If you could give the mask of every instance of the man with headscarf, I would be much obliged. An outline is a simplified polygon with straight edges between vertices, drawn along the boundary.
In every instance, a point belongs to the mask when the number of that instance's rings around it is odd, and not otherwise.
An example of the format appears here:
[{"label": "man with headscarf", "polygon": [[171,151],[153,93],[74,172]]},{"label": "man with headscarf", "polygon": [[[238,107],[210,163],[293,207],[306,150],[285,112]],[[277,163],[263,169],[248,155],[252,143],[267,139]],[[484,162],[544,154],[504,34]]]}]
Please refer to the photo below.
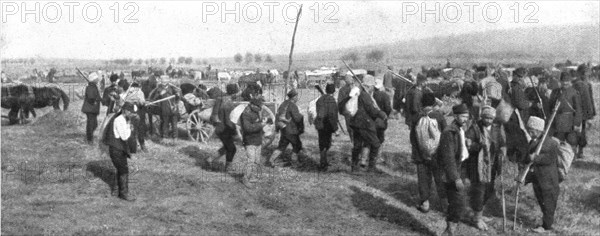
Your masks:
[{"label": "man with headscarf", "polygon": [[332,139],[332,135],[338,130],[338,112],[337,103],[333,97],[333,93],[335,92],[335,85],[331,83],[326,85],[325,93],[316,101],[316,107],[317,111],[316,118],[314,124],[317,130],[318,134],[319,145],[320,155],[320,164],[319,169],[322,171],[326,171],[329,165],[327,158],[327,153],[331,146]]},{"label": "man with headscarf", "polygon": [[87,119],[86,126],[86,140],[89,144],[93,144],[93,134],[97,126],[97,117],[99,113],[100,109],[100,105],[101,99],[97,85],[98,77],[97,73],[91,73],[88,77],[89,81],[85,91],[84,99],[82,107],[82,112],[86,114]]},{"label": "man with headscarf", "polygon": [[300,135],[304,133],[304,117],[299,111],[297,104],[299,98],[297,91],[294,89],[287,93],[288,99],[279,106],[276,117],[276,122],[278,123],[282,122],[286,124],[283,128],[279,127],[281,133],[278,147],[271,156],[268,161],[275,166],[279,166],[284,163],[278,159],[290,143],[293,148],[292,159],[291,157],[292,166],[298,167],[305,157],[306,159],[306,154],[304,153]]},{"label": "man with headscarf", "polygon": [[561,88],[554,89],[551,94],[550,101],[550,107],[554,107],[559,100],[561,103],[556,114],[555,120],[552,125],[554,129],[554,137],[558,138],[561,141],[565,141],[570,144],[573,148],[574,153],[577,153],[578,138],[577,132],[581,131],[582,120],[581,97],[578,91],[573,88],[572,82],[572,78],[569,73],[563,72],[561,75]]},{"label": "man with headscarf", "polygon": [[587,137],[586,132],[587,128],[587,123],[595,117],[596,113],[592,86],[588,79],[588,70],[587,65],[583,64],[577,67],[578,77],[573,83],[573,88],[578,91],[581,97],[582,117],[581,130],[578,144],[580,149],[576,153],[579,158],[584,158],[584,153],[583,149],[587,144]]},{"label": "man with headscarf", "polygon": [[469,156],[466,143],[465,130],[470,117],[469,110],[465,104],[461,104],[453,107],[454,120],[442,133],[440,139],[440,144],[438,148],[440,169],[441,182],[443,180],[448,203],[446,222],[447,225],[443,235],[453,235],[464,213],[465,195],[465,188],[461,174],[463,163]]},{"label": "man with headscarf", "polygon": [[[520,162],[523,164],[533,163],[525,179],[525,184],[532,183],[535,196],[540,206],[542,213],[542,225],[533,229],[534,232],[543,233],[553,229],[554,217],[560,192],[558,162],[559,144],[554,138],[546,137],[543,144],[540,144],[545,126],[545,121],[539,117],[531,116],[527,124],[527,128],[529,133],[532,138],[531,142],[527,145],[529,154]],[[542,145],[539,155],[535,155],[535,151],[538,145]]]},{"label": "man with headscarf", "polygon": [[496,115],[496,110],[490,106],[484,106],[480,115],[481,119],[469,127],[465,134],[470,156],[465,163],[466,167],[467,175],[471,182],[470,201],[470,205],[474,212],[473,224],[480,230],[487,230],[488,228],[482,218],[483,208],[488,200],[495,194],[494,187],[496,177],[501,174],[502,162],[503,158],[506,154],[505,135],[502,124],[494,122]]}]

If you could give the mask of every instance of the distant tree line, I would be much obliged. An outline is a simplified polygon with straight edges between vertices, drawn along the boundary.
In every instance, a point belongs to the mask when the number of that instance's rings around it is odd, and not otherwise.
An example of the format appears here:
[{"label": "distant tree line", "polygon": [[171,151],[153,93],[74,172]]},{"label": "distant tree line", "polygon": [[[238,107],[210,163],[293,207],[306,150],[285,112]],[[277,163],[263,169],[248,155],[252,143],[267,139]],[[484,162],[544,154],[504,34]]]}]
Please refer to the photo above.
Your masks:
[{"label": "distant tree line", "polygon": [[[379,62],[383,60],[385,56],[385,52],[382,50],[377,49],[373,49],[365,54],[365,58],[369,61],[375,62]],[[350,52],[345,54],[340,58],[345,61],[350,61],[353,63],[355,63],[361,60],[361,59],[360,55],[356,52]]]},{"label": "distant tree line", "polygon": [[[240,63],[244,62],[247,64],[249,64],[253,62],[258,63],[262,63],[263,61],[263,55],[256,53],[258,54],[253,54],[249,52],[246,52],[245,56],[240,53],[235,54],[234,56],[234,60],[236,63]],[[264,57],[264,62],[271,63],[273,62],[273,57],[269,54],[265,54]]]}]

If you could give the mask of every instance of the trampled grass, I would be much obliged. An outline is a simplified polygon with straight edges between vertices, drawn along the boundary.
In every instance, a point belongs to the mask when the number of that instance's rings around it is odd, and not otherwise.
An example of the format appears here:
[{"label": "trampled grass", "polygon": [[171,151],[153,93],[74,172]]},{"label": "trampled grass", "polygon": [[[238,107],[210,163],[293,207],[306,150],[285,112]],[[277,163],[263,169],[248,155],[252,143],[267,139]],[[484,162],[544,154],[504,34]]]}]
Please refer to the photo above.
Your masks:
[{"label": "trampled grass", "polygon": [[[307,126],[306,133],[302,135],[303,144],[310,158],[304,169],[268,169],[267,174],[272,177],[259,182],[254,189],[248,189],[239,183],[239,175],[221,173],[206,165],[205,158],[215,155],[221,144],[214,138],[207,145],[191,142],[182,134],[171,146],[163,142],[148,141],[149,153],[134,154],[131,189],[138,199],[135,203],[127,203],[109,195],[115,169],[108,158],[99,156],[95,147],[84,144],[85,120],[80,112],[81,101],[74,101],[68,110],[56,113],[44,108],[32,123],[20,126],[2,126],[2,234],[9,234],[196,234],[243,234],[266,235],[277,234],[416,235],[440,233],[444,225],[443,215],[435,204],[430,214],[421,214],[413,208],[418,202],[415,165],[410,162],[410,145],[408,141],[408,130],[402,119],[391,120],[383,155],[394,164],[392,169],[399,175],[393,176],[381,173],[351,175],[346,158],[350,156],[351,143],[346,135],[335,136],[331,154],[332,167],[325,174],[315,171],[318,160],[317,136],[313,126]],[[598,176],[600,169],[600,137],[597,117],[588,131],[590,143],[587,153],[587,159],[574,161],[568,180],[561,184],[561,195],[556,216],[557,235],[594,235],[600,233],[600,180]],[[523,187],[519,205],[518,230],[508,234],[529,235],[528,229],[540,223],[541,214],[530,185]],[[489,232],[481,232],[468,225],[460,225],[459,233],[465,235],[502,235],[500,203],[496,197],[488,205],[484,215],[492,219]],[[503,183],[506,190],[507,216],[512,221],[514,206],[514,165],[507,163]],[[411,209],[398,208],[363,188],[373,188]],[[303,93],[300,110],[304,112],[312,91],[306,89]],[[242,146],[237,145],[236,163],[242,164],[245,154]],[[600,85],[594,84],[595,101],[600,101]],[[263,150],[263,156],[268,156],[274,147]]]}]

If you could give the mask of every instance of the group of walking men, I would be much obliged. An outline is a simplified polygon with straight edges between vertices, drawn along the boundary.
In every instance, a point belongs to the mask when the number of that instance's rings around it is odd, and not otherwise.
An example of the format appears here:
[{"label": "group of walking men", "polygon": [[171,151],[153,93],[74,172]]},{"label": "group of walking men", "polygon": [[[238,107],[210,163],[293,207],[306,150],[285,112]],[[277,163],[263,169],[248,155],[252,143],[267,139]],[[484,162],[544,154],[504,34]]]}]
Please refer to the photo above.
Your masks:
[{"label": "group of walking men", "polygon": [[[316,108],[317,112],[314,123],[318,133],[320,158],[319,170],[325,171],[329,168],[328,152],[331,147],[333,134],[337,132],[339,127],[338,112],[346,117],[346,123],[353,142],[352,157],[351,161],[352,171],[358,171],[361,167],[367,167],[366,161],[359,164],[360,153],[366,153],[364,160],[368,159],[368,170],[374,170],[376,162],[387,125],[387,117],[391,111],[391,100],[384,90],[382,81],[372,77],[366,78],[360,87],[353,79],[347,76],[346,83],[340,90],[337,99],[333,96],[337,88],[331,83],[326,84],[325,92],[316,102]],[[263,116],[263,109],[267,109],[263,104],[262,89],[258,88],[254,89],[245,89],[244,94],[249,103],[242,112],[240,120],[242,141],[247,157],[247,161],[244,165],[242,183],[248,187],[252,187],[257,180],[263,166],[278,167],[290,166],[299,168],[306,161],[306,156],[300,136],[305,132],[304,119],[297,104],[300,95],[294,88],[287,93],[287,98],[279,107],[274,121]],[[235,91],[227,89],[227,94],[218,98],[213,110],[211,121],[215,126],[215,133],[223,143],[223,147],[219,151],[218,159],[225,155],[226,159],[225,171],[233,171],[232,164],[236,149],[232,141],[236,135],[236,125],[229,118],[234,107],[232,97],[237,96]],[[264,130],[267,125],[272,125],[280,134],[279,142],[275,151],[267,158],[263,160],[261,154]],[[357,101],[355,114],[351,115],[346,106],[353,96]],[[285,159],[282,154],[291,143],[292,151],[291,159]],[[216,159],[210,157],[209,164]],[[362,91],[358,90],[362,86]]]},{"label": "group of walking men", "polygon": [[[447,211],[445,234],[452,235],[465,215],[466,182],[470,182],[469,199],[473,213],[470,220],[478,229],[488,230],[482,213],[485,205],[495,194],[494,186],[496,178],[501,175],[504,157],[523,166],[532,163],[530,171],[526,175],[525,184],[532,183],[534,192],[543,214],[541,226],[533,228],[533,232],[544,232],[553,229],[554,217],[560,190],[559,183],[565,179],[560,178],[558,161],[559,146],[568,143],[579,158],[584,158],[584,148],[587,143],[585,132],[587,122],[595,116],[594,104],[591,85],[587,80],[587,68],[583,64],[576,72],[577,79],[572,78],[573,72],[563,72],[560,77],[560,87],[547,91],[545,83],[528,87],[526,83],[527,73],[526,69],[520,68],[515,71],[511,82],[490,70],[488,77],[478,82],[479,95],[486,89],[481,81],[500,84],[501,95],[487,101],[482,101],[478,107],[465,100],[452,108],[454,119],[448,126],[433,95],[425,86],[427,78],[421,75],[417,76],[416,84],[406,93],[405,108],[405,120],[410,129],[410,139],[412,147],[412,159],[417,166],[420,203],[417,208],[423,212],[429,212],[432,189],[434,181],[441,203],[441,208]],[[437,151],[433,156],[422,150],[417,135],[417,123],[426,116],[436,121],[441,135]],[[510,102],[516,108],[506,123],[496,119],[497,111],[502,100]],[[554,123],[547,124],[552,112],[556,113]],[[545,128],[550,132],[540,145]],[[481,99],[470,95],[462,99]],[[551,110],[557,103],[561,102],[556,111]],[[533,152],[542,144],[539,154]]]}]

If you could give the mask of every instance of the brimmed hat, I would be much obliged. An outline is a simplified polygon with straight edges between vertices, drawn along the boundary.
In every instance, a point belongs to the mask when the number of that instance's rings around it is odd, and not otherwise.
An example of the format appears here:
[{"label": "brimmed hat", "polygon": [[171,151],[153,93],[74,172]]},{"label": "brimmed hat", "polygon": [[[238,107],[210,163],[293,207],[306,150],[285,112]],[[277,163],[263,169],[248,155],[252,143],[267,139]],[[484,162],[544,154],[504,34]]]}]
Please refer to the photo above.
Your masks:
[{"label": "brimmed hat", "polygon": [[135,112],[135,108],[134,104],[129,102],[125,102],[123,106],[120,108],[123,110],[129,110],[127,111]]},{"label": "brimmed hat", "polygon": [[92,73],[88,75],[88,78],[89,82],[96,82],[99,78],[98,74],[94,72],[92,72]]},{"label": "brimmed hat", "polygon": [[227,94],[230,95],[237,94],[239,92],[238,85],[236,84],[227,84],[226,89]]},{"label": "brimmed hat", "polygon": [[571,82],[573,79],[570,73],[566,72],[562,72],[560,77],[560,81],[563,82]]},{"label": "brimmed hat", "polygon": [[457,115],[460,114],[467,114],[470,112],[465,104],[460,104],[452,107],[453,114]]},{"label": "brimmed hat", "polygon": [[290,90],[287,94],[288,98],[292,98],[297,96],[298,94],[298,92],[294,89]]},{"label": "brimmed hat", "polygon": [[112,82],[116,82],[119,78],[118,75],[114,74],[113,73],[110,77],[110,81]]},{"label": "brimmed hat", "polygon": [[513,73],[513,75],[515,75],[519,77],[525,77],[527,74],[527,70],[525,68],[521,67],[516,69],[515,69]]},{"label": "brimmed hat", "polygon": [[368,86],[374,86],[376,85],[376,81],[374,77],[371,75],[365,75],[365,77],[363,79],[363,85]]},{"label": "brimmed hat", "polygon": [[533,129],[540,131],[543,131],[545,126],[545,121],[541,118],[535,116],[531,116],[528,121],[527,123],[527,127]]},{"label": "brimmed hat", "polygon": [[423,74],[419,73],[417,76],[417,80],[415,81],[420,82],[425,82],[427,81],[427,77]]},{"label": "brimmed hat", "polygon": [[331,94],[335,93],[335,84],[327,84],[325,90],[325,91],[327,94]]},{"label": "brimmed hat", "polygon": [[496,115],[496,109],[490,106],[485,106],[482,108],[481,117],[486,118],[488,118],[495,119]]},{"label": "brimmed hat", "polygon": [[423,107],[432,106],[436,105],[436,99],[433,93],[424,93],[421,100],[422,104]]},{"label": "brimmed hat", "polygon": [[577,72],[580,74],[584,73],[587,69],[587,65],[586,64],[582,64],[577,67]]}]

